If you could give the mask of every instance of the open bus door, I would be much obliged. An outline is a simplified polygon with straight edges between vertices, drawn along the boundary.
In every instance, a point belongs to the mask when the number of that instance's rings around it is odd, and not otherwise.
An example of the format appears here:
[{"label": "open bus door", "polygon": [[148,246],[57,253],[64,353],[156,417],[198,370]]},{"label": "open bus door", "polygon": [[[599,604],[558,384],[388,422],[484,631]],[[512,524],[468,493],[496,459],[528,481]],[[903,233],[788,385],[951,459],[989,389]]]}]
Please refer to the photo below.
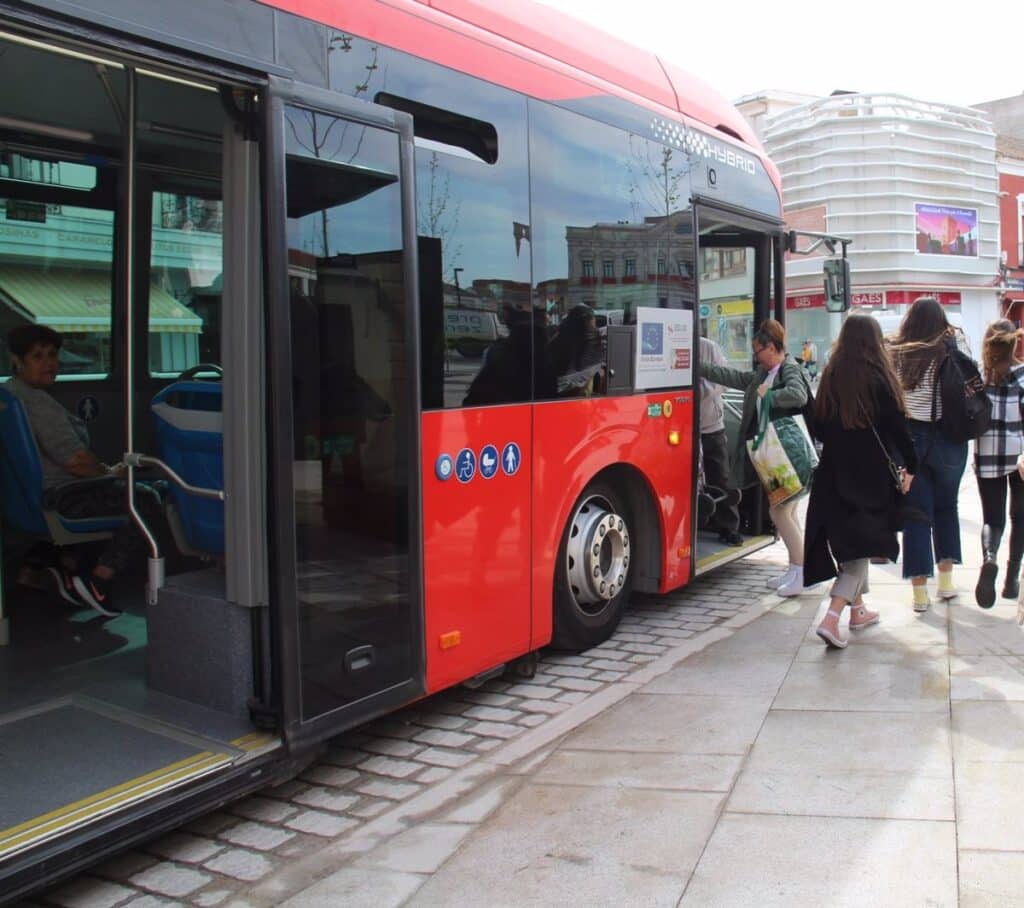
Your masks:
[{"label": "open bus door", "polygon": [[293,749],[408,702],[424,692],[424,660],[420,558],[416,239],[413,164],[413,121],[410,115],[309,87],[271,79],[266,124],[267,249],[272,438],[271,456],[276,492],[271,507],[271,557],[274,570],[276,687],[285,738]]},{"label": "open bus door", "polygon": [[[699,302],[696,333],[713,341],[721,349],[727,366],[748,371],[753,366],[752,340],[758,325],[766,319],[781,314],[777,304],[773,313],[773,297],[781,300],[782,223],[727,205],[698,198],[694,206]],[[766,500],[755,477],[741,489],[738,504],[725,501],[726,494],[736,495],[734,490],[703,489],[695,456],[693,546],[694,572],[696,576],[774,542],[774,531],[768,518]],[[730,458],[736,455],[744,392],[730,389],[724,393],[723,408]],[[732,545],[717,537],[712,518],[716,507],[731,506],[737,508],[742,545]],[[699,417],[693,426],[695,451],[701,445]],[[709,507],[699,499],[704,490],[715,500],[708,518]],[[698,397],[695,412],[699,412],[701,382],[694,382]]]}]

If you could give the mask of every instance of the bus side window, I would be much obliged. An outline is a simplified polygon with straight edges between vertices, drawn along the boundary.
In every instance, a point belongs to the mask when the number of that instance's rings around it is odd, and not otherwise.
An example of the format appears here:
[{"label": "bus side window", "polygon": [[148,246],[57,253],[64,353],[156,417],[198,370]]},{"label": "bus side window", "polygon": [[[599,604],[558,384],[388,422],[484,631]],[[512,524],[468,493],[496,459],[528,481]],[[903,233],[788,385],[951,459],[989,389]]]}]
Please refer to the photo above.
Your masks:
[{"label": "bus side window", "polygon": [[[555,374],[554,387],[543,388],[537,399],[589,393],[631,393],[633,384],[622,373],[622,365],[611,377],[608,360],[608,328],[635,324],[637,307],[693,309],[695,300],[694,253],[687,158],[683,152],[543,103],[530,100],[531,192],[545,203],[536,207],[531,227],[534,274],[540,278],[534,286],[534,298],[542,301],[553,325],[548,356]],[[593,338],[568,337],[568,326],[593,323]],[[578,316],[590,312],[590,321]]]},{"label": "bus side window", "polygon": [[330,55],[330,81],[332,88],[411,113],[414,117],[420,300],[422,408],[447,409],[473,405],[522,402],[531,400],[534,342],[531,324],[530,261],[526,101],[523,96],[473,77],[346,34],[338,44],[344,51]]}]

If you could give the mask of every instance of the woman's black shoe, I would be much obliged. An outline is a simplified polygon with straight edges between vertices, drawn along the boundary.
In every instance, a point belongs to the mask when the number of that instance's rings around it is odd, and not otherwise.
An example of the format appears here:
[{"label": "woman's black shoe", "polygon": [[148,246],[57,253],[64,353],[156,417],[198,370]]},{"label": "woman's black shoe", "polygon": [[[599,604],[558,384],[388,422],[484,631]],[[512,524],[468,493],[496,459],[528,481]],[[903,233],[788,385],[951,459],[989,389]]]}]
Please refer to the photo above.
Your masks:
[{"label": "woman's black shoe", "polygon": [[738,546],[742,545],[744,541],[742,535],[734,531],[721,531],[718,537],[721,542],[730,546]]},{"label": "woman's black shoe", "polygon": [[981,568],[978,582],[975,591],[976,602],[981,607],[987,609],[993,606],[995,602],[995,583],[998,567],[995,561],[986,561]]}]

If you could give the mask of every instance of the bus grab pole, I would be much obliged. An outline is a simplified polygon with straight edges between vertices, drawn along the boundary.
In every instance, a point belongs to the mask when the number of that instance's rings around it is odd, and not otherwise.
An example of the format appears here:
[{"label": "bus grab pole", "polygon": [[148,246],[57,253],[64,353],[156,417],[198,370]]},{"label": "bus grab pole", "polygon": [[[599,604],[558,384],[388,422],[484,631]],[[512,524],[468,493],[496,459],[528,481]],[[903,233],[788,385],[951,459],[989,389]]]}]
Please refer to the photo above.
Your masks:
[{"label": "bus grab pole", "polygon": [[133,66],[125,66],[127,99],[125,118],[125,137],[122,167],[124,208],[122,238],[125,311],[124,325],[125,337],[125,461],[127,468],[127,501],[129,515],[143,536],[149,548],[147,595],[147,603],[152,606],[156,604],[158,592],[164,582],[164,561],[156,539],[137,508],[134,483],[134,446],[135,365],[134,278],[136,166],[137,73]]}]

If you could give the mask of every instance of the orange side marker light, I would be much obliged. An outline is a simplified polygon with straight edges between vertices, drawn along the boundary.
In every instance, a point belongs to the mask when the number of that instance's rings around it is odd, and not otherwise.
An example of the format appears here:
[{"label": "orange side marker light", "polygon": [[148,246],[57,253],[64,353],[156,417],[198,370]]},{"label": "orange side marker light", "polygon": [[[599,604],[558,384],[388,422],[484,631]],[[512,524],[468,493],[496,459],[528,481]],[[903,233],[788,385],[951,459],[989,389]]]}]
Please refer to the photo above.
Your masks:
[{"label": "orange side marker light", "polygon": [[442,650],[449,649],[461,644],[461,631],[456,630],[444,633],[440,635],[440,646]]}]

